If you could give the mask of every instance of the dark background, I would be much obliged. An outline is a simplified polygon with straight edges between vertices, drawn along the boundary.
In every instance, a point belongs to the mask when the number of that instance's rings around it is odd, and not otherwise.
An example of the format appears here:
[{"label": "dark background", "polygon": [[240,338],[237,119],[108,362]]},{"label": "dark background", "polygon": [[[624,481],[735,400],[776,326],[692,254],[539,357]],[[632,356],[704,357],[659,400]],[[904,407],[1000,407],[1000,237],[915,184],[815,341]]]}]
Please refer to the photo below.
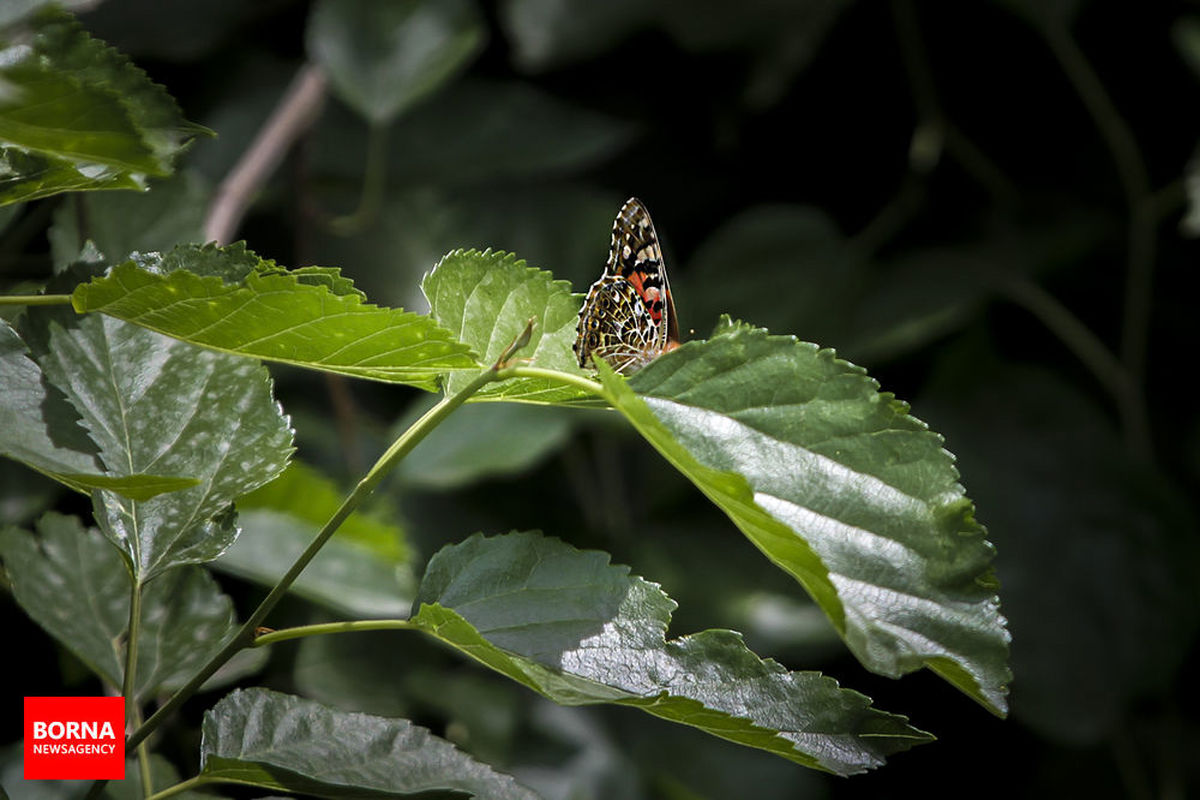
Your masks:
[{"label": "dark background", "polygon": [[[603,267],[612,217],[628,195],[646,201],[663,239],[682,330],[704,338],[722,313],[830,347],[864,367],[944,437],[997,550],[1002,600],[1012,633],[1012,715],[1000,721],[926,671],[897,682],[869,675],[852,660],[798,589],[641,441],[614,421],[582,414],[526,469],[441,489],[409,481],[385,495],[424,555],[475,531],[538,528],[580,546],[603,548],[678,600],[672,634],[722,626],[744,631],[752,648],[795,669],[820,669],[940,737],[866,776],[835,780],[624,708],[559,709],[426,643],[340,636],[334,664],[394,686],[395,697],[364,710],[401,711],[521,778],[540,773],[547,796],[722,798],[973,796],[1183,798],[1199,786],[1197,704],[1197,488],[1200,436],[1188,374],[1194,369],[1198,250],[1189,228],[1188,169],[1200,132],[1200,4],[988,2],[510,0],[478,7],[487,42],[462,73],[390,121],[386,163],[365,164],[366,122],[332,90],[322,115],[258,196],[237,237],[279,263],[338,265],[377,302],[422,309],[416,281],[451,247],[506,248],[584,289]],[[180,165],[197,230],[208,195],[244,150],[303,62],[310,7],[304,2],[107,2],[80,17],[91,32],[127,53],[218,138],[198,141]],[[413,392],[275,369],[280,399],[297,424],[301,457],[349,482],[386,443],[387,428],[422,400]],[[3,605],[8,653],[21,653],[23,694],[49,693],[79,672],[11,603]],[[5,281],[37,280],[48,271],[51,243],[41,231],[58,211],[53,199],[21,230],[21,255],[4,263]],[[85,515],[86,508],[4,464],[8,519],[20,522],[48,503]],[[326,221],[356,205],[365,168],[385,175],[382,204],[361,229],[337,236]],[[279,648],[260,683],[302,691],[295,652]],[[186,771],[196,743],[176,736],[162,746]],[[1099,350],[1120,360],[1121,380],[1087,362]],[[225,578],[227,589],[248,602],[258,591]],[[306,620],[314,611],[298,601],[280,615]],[[1126,309],[1141,287],[1149,292],[1145,312]]]}]

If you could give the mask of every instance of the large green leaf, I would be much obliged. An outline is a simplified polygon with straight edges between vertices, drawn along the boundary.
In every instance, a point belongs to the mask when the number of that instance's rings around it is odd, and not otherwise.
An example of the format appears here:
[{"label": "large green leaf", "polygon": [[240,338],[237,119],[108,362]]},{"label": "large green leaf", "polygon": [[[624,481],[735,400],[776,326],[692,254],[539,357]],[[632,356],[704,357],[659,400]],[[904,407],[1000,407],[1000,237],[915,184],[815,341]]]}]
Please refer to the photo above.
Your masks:
[{"label": "large green leaf", "polygon": [[[524,328],[529,318],[535,318],[532,340],[518,355],[533,366],[580,374],[573,351],[580,299],[571,293],[569,283],[553,280],[551,273],[526,266],[524,261],[509,253],[458,249],[446,255],[422,281],[421,288],[430,304],[432,317],[478,353],[486,363],[492,363]],[[517,400],[527,402],[560,402],[587,397],[577,389],[547,379],[523,378],[490,385],[476,395],[477,399]],[[470,381],[471,376],[450,374],[446,384],[447,392],[452,393]]]},{"label": "large green leaf", "polygon": [[[349,615],[369,617],[407,617],[417,584],[411,570],[411,554],[399,526],[374,516],[356,511],[341,524],[336,535],[327,543],[290,588],[296,594]],[[313,539],[318,529],[332,516],[345,496],[334,483],[304,464],[294,461],[278,479],[237,500],[242,535],[212,566],[216,568],[273,587]]]},{"label": "large green leaf", "polygon": [[457,793],[500,800],[535,800],[536,796],[510,778],[467,756],[446,741],[405,720],[339,711],[308,700],[263,689],[235,690],[205,714],[203,725],[200,783],[232,783],[330,798],[427,796],[434,793]]},{"label": "large green leaf", "polygon": [[196,478],[140,474],[118,475],[105,474],[98,458],[96,445],[78,425],[78,414],[49,383],[18,333],[4,321],[0,320],[0,394],[5,400],[0,406],[0,453],[23,463],[79,491],[90,492],[94,489],[104,489],[138,500],[147,500],[157,495],[190,487],[199,483]]},{"label": "large green leaf", "polygon": [[110,475],[162,472],[199,479],[199,485],[139,502],[100,488],[92,493],[99,527],[125,552],[136,580],[143,581],[174,565],[212,560],[236,538],[231,505],[234,498],[270,480],[282,470],[291,451],[291,430],[272,394],[270,377],[264,367],[254,361],[197,348],[107,316],[93,315],[78,317],[57,310],[29,315],[41,339],[38,360],[48,379],[62,392],[78,414],[81,424],[98,448],[98,456]]},{"label": "large green leaf", "polygon": [[691,342],[653,362],[627,382],[601,364],[600,375],[610,401],[666,458],[719,506],[767,557],[802,583],[834,623],[858,659],[873,671],[896,677],[926,665],[997,714],[1006,710],[1008,640],[990,564],[994,551],[958,481],[958,475],[940,438],[859,368],[836,358],[832,351],[725,320],[708,342]]},{"label": "large green leaf", "polygon": [[[77,519],[49,512],[38,521],[36,535],[12,527],[0,532],[0,551],[17,601],[36,622],[113,687],[122,686],[131,589],[130,575],[118,551],[95,529],[85,530]],[[141,699],[182,686],[237,628],[231,599],[222,593],[208,572],[198,567],[186,567],[168,572],[147,584],[143,595],[136,692]]]},{"label": "large green leaf", "polygon": [[472,0],[321,0],[315,4],[307,30],[309,55],[324,68],[340,97],[375,124],[386,124],[407,108],[440,87],[477,56],[484,43],[486,30]]},{"label": "large green leaf", "polygon": [[490,538],[477,535],[460,544],[445,548],[431,559],[418,596],[419,610],[411,620],[419,627],[491,667],[562,704],[619,703],[817,768],[840,774],[853,774],[882,764],[885,757],[932,738],[907,724],[904,718],[871,708],[869,699],[815,672],[790,672],[775,662],[760,660],[733,631],[710,630],[668,641],[664,638],[674,604],[656,585],[630,575],[628,568],[611,566],[604,553],[579,551],[559,541],[529,532]]},{"label": "large green leaf", "polygon": [[309,267],[288,271],[258,257],[239,244],[227,247],[182,245],[163,256],[153,254],[117,265],[106,276],[78,286],[73,297],[76,310],[101,312],[209,348],[358,377],[408,384],[433,391],[440,372],[477,367],[469,349],[429,318],[414,313],[371,305],[337,270]]},{"label": "large green leaf", "polygon": [[185,122],[170,96],[118,53],[90,36],[69,16],[59,11],[44,10],[3,34],[0,46],[0,203],[36,198],[68,190],[143,187],[146,177],[171,174],[171,162],[189,139],[202,129]]}]

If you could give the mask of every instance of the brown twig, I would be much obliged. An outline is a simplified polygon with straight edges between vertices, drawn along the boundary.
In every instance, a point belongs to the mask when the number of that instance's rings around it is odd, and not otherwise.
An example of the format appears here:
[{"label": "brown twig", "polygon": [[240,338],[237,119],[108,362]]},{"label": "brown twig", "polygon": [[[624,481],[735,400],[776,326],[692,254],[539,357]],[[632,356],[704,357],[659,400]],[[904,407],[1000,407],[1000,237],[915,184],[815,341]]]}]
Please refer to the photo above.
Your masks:
[{"label": "brown twig", "polygon": [[260,130],[255,139],[220,185],[210,206],[204,227],[206,240],[226,244],[232,239],[254,195],[272,174],[294,142],[317,118],[326,95],[326,79],[318,67],[312,64],[305,64],[296,75],[284,96]]}]

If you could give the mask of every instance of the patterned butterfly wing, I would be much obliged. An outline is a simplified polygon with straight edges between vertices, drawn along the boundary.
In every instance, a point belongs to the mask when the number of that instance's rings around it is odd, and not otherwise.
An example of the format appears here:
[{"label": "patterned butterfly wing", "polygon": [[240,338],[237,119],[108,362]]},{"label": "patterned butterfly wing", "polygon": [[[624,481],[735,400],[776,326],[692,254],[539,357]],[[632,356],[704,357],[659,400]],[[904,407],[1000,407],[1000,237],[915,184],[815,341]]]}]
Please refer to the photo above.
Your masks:
[{"label": "patterned butterfly wing", "polygon": [[614,223],[609,258],[603,275],[591,287],[580,314],[574,349],[581,367],[588,367],[593,356],[603,358],[619,373],[633,372],[666,351],[678,346],[677,319],[658,239],[651,219],[644,205],[635,198],[630,198],[623,206]]},{"label": "patterned butterfly wing", "polygon": [[605,275],[619,275],[632,283],[661,333],[661,349],[668,349],[668,343],[678,344],[679,339],[677,319],[659,240],[649,212],[641,201],[632,196],[623,206],[614,222],[609,258],[605,271]]},{"label": "patterned butterfly wing", "polygon": [[661,352],[658,342],[660,331],[633,284],[618,275],[604,275],[592,285],[580,316],[575,351],[581,367],[587,367],[590,357],[602,358],[619,373],[627,374],[641,368]]}]

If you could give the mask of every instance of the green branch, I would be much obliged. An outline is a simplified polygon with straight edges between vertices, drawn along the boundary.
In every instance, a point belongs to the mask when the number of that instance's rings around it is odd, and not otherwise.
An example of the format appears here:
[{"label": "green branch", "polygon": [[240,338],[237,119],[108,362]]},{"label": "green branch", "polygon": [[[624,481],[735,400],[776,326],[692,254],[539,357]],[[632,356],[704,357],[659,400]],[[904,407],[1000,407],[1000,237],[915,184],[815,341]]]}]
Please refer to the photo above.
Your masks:
[{"label": "green branch", "polygon": [[72,301],[72,295],[53,294],[49,295],[12,295],[0,296],[0,306],[7,305],[38,306],[61,305],[70,305]]},{"label": "green branch", "polygon": [[416,628],[409,620],[399,619],[385,619],[383,620],[359,620],[306,625],[273,631],[259,636],[254,640],[253,647],[260,647],[284,641],[311,636],[382,630],[407,630]]}]

